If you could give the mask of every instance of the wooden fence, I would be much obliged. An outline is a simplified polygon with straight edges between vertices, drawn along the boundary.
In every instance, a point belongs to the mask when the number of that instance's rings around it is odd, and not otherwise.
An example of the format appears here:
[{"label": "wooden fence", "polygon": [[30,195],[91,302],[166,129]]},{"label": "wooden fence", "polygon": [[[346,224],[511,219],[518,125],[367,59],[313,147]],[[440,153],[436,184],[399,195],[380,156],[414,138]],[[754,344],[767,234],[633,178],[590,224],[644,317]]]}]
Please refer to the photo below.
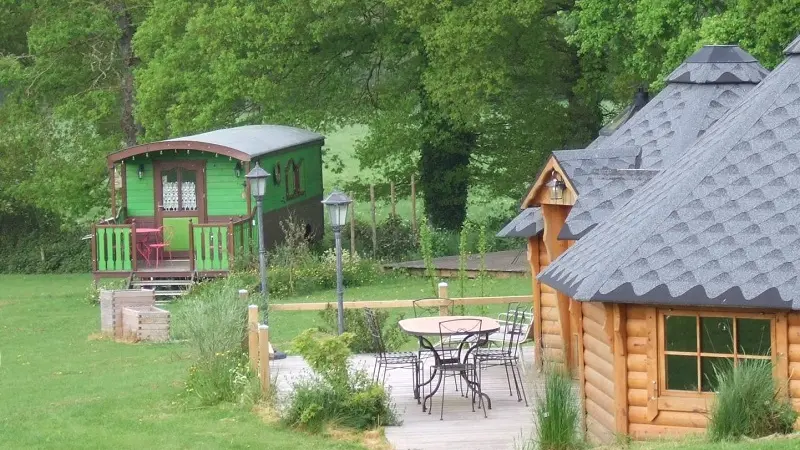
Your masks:
[{"label": "wooden fence", "polygon": [[[450,315],[451,307],[465,305],[487,305],[532,302],[532,295],[449,298],[448,293],[448,284],[442,281],[438,286],[438,298],[418,300],[353,301],[343,303],[344,309],[358,309],[365,308],[380,309],[413,308],[416,302],[416,307],[431,308],[438,308],[440,317]],[[272,355],[273,351],[269,343],[268,326],[258,323],[258,306],[250,305],[248,311],[248,343],[250,363],[253,371],[259,374],[263,392],[268,392],[270,382],[269,361]],[[337,308],[337,302],[318,302],[316,303],[293,303],[273,304],[269,306],[270,311],[317,311],[329,308]],[[240,290],[240,295],[247,298],[247,290]]]}]

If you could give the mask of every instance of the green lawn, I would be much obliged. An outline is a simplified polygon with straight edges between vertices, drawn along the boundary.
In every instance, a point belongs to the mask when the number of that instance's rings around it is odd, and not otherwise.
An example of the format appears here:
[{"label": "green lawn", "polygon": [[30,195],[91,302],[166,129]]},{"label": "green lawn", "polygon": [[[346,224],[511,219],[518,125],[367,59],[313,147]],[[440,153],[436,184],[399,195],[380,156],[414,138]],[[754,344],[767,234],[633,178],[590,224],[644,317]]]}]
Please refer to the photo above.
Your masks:
[{"label": "green lawn", "polygon": [[99,330],[99,308],[87,304],[84,298],[91,279],[88,275],[49,275],[45,276],[0,276],[0,415],[0,448],[256,448],[353,449],[362,447],[315,436],[310,436],[265,423],[253,412],[231,406],[196,409],[184,408],[180,396],[189,365],[186,348],[181,344],[133,345],[89,338]]},{"label": "green lawn", "polygon": [[760,440],[745,440],[738,442],[733,442],[711,443],[704,441],[702,437],[679,438],[668,441],[635,442],[625,446],[614,446],[604,447],[604,449],[613,450],[620,450],[624,449],[631,450],[704,450],[783,450],[800,449],[800,435],[796,434],[791,436],[782,436],[772,437]]}]

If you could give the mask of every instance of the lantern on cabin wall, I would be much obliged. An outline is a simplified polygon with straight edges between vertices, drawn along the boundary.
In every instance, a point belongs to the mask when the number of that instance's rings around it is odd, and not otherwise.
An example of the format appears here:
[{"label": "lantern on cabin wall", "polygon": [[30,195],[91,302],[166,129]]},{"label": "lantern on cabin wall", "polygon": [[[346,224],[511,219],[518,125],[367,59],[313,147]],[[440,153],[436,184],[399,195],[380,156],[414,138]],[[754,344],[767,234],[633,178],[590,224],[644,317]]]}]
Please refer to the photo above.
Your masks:
[{"label": "lantern on cabin wall", "polygon": [[551,178],[546,185],[548,189],[550,196],[550,200],[555,202],[559,202],[563,200],[564,191],[566,187],[560,175],[556,170],[552,170],[551,174]]}]

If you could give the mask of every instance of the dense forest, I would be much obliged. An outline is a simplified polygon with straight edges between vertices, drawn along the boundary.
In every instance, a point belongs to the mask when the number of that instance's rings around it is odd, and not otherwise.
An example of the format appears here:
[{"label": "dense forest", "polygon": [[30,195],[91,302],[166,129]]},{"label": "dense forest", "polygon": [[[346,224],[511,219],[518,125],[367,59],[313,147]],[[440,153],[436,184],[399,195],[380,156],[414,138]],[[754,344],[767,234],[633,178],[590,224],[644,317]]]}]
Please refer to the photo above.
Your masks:
[{"label": "dense forest", "polygon": [[[781,60],[781,50],[800,30],[800,3],[796,0],[497,0],[491,1],[405,0],[0,0],[0,255],[19,246],[23,236],[42,235],[41,228],[71,230],[108,212],[106,154],[122,147],[210,129],[256,123],[289,123],[327,133],[346,124],[364,124],[370,132],[355,150],[361,166],[379,171],[386,180],[406,179],[413,172],[419,176],[429,218],[435,227],[458,228],[464,219],[467,191],[477,185],[494,195],[520,196],[549,150],[581,147],[590,142],[606,119],[627,103],[639,85],[657,92],[665,75],[699,46],[709,43],[738,43],[770,69]],[[50,233],[75,239],[74,232]]]}]

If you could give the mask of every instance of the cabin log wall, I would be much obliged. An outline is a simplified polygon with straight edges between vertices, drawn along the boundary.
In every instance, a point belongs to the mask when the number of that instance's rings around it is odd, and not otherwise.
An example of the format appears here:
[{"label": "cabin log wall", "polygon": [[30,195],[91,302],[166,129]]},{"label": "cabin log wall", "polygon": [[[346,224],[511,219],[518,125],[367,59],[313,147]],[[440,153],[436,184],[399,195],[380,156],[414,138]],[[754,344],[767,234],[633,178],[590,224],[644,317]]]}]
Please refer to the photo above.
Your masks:
[{"label": "cabin log wall", "polygon": [[617,405],[615,398],[616,387],[615,378],[614,353],[612,347],[613,329],[613,319],[611,315],[612,305],[595,302],[584,302],[580,304],[582,315],[580,319],[582,330],[581,348],[582,352],[582,367],[580,381],[581,394],[585,411],[586,435],[589,441],[596,444],[613,442],[618,426],[616,417]]}]

